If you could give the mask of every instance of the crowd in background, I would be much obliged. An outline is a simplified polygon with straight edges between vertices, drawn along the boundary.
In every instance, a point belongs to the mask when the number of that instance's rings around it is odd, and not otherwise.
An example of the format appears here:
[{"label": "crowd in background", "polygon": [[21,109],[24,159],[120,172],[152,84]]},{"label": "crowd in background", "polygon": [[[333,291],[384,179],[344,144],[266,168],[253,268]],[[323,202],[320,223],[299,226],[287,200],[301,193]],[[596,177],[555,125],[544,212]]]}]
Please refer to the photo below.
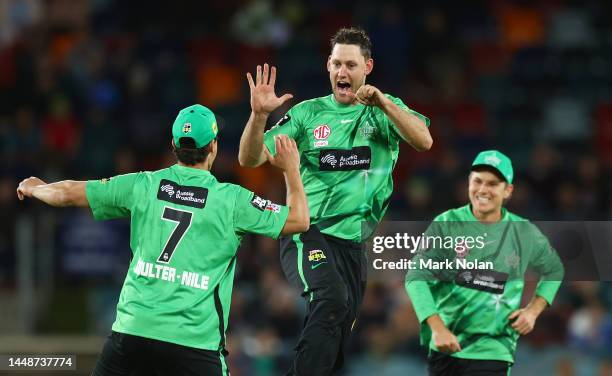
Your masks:
[{"label": "crowd in background", "polygon": [[[393,220],[430,220],[441,211],[466,204],[469,163],[481,149],[496,148],[511,156],[516,171],[515,190],[508,209],[532,220],[608,220],[612,211],[612,74],[612,3],[596,1],[491,1],[406,3],[399,1],[184,1],[159,6],[146,1],[90,0],[6,0],[0,2],[0,290],[16,289],[16,218],[27,215],[39,222],[48,210],[33,202],[17,202],[14,190],[21,179],[33,175],[48,180],[100,178],[140,170],[153,170],[174,164],[170,148],[170,126],[179,109],[196,102],[213,109],[221,126],[219,155],[212,171],[220,180],[240,184],[269,199],[284,202],[284,191],[280,174],[269,167],[244,169],[237,162],[238,141],[250,112],[248,85],[244,74],[267,61],[278,68],[277,93],[291,92],[295,98],[271,117],[275,122],[293,103],[331,93],[325,64],[329,51],[329,39],[340,26],[360,25],[371,35],[375,69],[367,81],[431,118],[432,150],[420,154],[403,144],[394,175],[395,187],[387,217]],[[54,211],[55,294],[37,315],[35,333],[107,333],[113,320],[115,305],[129,257],[127,223],[95,224],[83,210]],[[229,332],[230,369],[233,375],[275,375],[286,368],[303,319],[303,302],[285,280],[280,268],[276,241],[247,236],[239,253]],[[612,374],[612,284],[595,282],[566,282],[553,306],[539,319],[534,332],[520,341],[517,367],[542,367],[542,374],[591,371]],[[400,280],[377,280],[369,285],[352,344],[351,375],[396,375],[408,369],[422,370],[425,353],[418,343],[418,323]]]}]

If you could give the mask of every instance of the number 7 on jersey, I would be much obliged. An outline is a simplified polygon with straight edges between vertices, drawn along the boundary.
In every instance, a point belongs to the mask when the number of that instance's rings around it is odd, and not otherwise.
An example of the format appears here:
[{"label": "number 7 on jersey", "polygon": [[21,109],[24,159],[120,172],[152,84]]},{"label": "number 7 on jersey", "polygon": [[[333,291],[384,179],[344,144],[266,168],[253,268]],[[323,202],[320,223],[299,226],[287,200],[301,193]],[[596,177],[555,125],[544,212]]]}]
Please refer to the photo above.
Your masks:
[{"label": "number 7 on jersey", "polygon": [[173,253],[186,232],[189,228],[191,224],[193,213],[188,211],[180,210],[165,206],[161,219],[168,221],[176,222],[177,224],[167,241],[157,261],[163,263],[169,263]]}]

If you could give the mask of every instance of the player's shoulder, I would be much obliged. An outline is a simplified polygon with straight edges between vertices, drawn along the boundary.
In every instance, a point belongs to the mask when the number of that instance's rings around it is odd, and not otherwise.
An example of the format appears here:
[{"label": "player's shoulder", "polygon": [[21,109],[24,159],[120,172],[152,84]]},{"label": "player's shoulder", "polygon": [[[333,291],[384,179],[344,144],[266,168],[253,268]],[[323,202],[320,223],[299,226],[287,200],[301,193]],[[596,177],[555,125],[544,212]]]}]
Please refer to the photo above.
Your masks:
[{"label": "player's shoulder", "polygon": [[521,216],[509,211],[504,209],[505,211],[505,216],[507,221],[516,222],[526,222],[531,223],[529,220]]},{"label": "player's shoulder", "polygon": [[504,214],[504,220],[512,223],[516,230],[517,231],[525,236],[529,235],[538,237],[543,236],[541,232],[537,226],[528,219],[526,218],[506,210]]},{"label": "player's shoulder", "polygon": [[393,100],[394,101],[401,101],[401,98],[394,96],[391,94],[387,93],[383,93],[383,95],[389,99]]},{"label": "player's shoulder", "polygon": [[441,213],[434,218],[434,221],[438,222],[438,221],[442,222],[449,221],[469,221],[471,212],[469,204],[464,206],[456,208],[450,209]]},{"label": "player's shoulder", "polygon": [[217,181],[214,187],[215,191],[221,194],[221,196],[229,198],[230,197],[236,198],[240,195],[247,195],[251,192],[249,190],[237,184],[227,182],[223,182]]}]

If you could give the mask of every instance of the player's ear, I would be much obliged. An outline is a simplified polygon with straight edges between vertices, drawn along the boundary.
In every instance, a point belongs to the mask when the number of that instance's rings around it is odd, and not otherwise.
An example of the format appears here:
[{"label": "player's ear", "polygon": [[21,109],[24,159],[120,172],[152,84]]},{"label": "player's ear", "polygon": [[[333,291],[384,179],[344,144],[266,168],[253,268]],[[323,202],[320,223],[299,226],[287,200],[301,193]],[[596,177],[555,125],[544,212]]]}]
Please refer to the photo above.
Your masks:
[{"label": "player's ear", "polygon": [[329,55],[327,60],[326,67],[328,72],[331,72],[331,55]]},{"label": "player's ear", "polygon": [[366,58],[366,65],[365,74],[368,75],[372,72],[374,64],[373,60],[372,58],[368,58],[367,60]]},{"label": "player's ear", "polygon": [[513,192],[514,188],[515,187],[511,184],[506,184],[506,188],[505,186],[503,197],[505,201],[506,200],[510,198]]},{"label": "player's ear", "polygon": [[175,150],[176,148],[176,146],[173,139],[171,139],[171,144],[172,150]]}]

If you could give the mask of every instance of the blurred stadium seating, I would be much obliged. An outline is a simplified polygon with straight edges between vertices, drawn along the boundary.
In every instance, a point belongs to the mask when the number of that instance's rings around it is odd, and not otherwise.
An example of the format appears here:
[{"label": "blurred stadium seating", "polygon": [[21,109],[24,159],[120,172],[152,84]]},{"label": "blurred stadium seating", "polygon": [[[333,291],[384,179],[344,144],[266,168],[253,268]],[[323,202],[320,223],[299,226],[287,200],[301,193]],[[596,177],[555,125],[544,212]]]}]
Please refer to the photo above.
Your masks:
[{"label": "blurred stadium seating", "polygon": [[[264,61],[278,66],[278,91],[295,95],[292,103],[330,93],[325,65],[329,37],[340,26],[361,25],[372,35],[375,70],[368,80],[431,118],[434,144],[432,151],[417,154],[403,144],[394,177],[396,185],[388,215],[392,220],[431,220],[438,212],[465,204],[468,164],[479,149],[496,147],[514,158],[516,193],[508,208],[532,220],[609,220],[612,208],[612,3],[603,1],[496,1],[448,2],[251,0],[238,2],[216,0],[171,2],[100,0],[1,0],[0,5],[0,318],[0,354],[15,352],[46,353],[67,351],[79,354],[79,374],[86,374],[113,322],[115,306],[130,255],[127,222],[96,223],[82,210],[50,210],[35,202],[17,202],[14,191],[20,180],[33,174],[47,180],[100,178],[131,171],[156,169],[172,164],[169,125],[180,108],[198,101],[214,109],[222,126],[219,157],[212,171],[222,180],[241,184],[268,198],[283,201],[282,180],[271,168],[243,169],[237,163],[238,140],[250,111],[245,73]],[[229,332],[230,369],[233,375],[277,375],[287,368],[304,313],[303,302],[284,280],[279,264],[277,242],[248,236],[240,250]],[[540,318],[535,331],[520,341],[514,375],[612,375],[612,285],[608,282],[566,282],[553,306]],[[425,352],[418,344],[418,324],[400,281],[371,281],[353,340],[347,375],[425,375]],[[287,106],[272,116],[280,117]]]}]

